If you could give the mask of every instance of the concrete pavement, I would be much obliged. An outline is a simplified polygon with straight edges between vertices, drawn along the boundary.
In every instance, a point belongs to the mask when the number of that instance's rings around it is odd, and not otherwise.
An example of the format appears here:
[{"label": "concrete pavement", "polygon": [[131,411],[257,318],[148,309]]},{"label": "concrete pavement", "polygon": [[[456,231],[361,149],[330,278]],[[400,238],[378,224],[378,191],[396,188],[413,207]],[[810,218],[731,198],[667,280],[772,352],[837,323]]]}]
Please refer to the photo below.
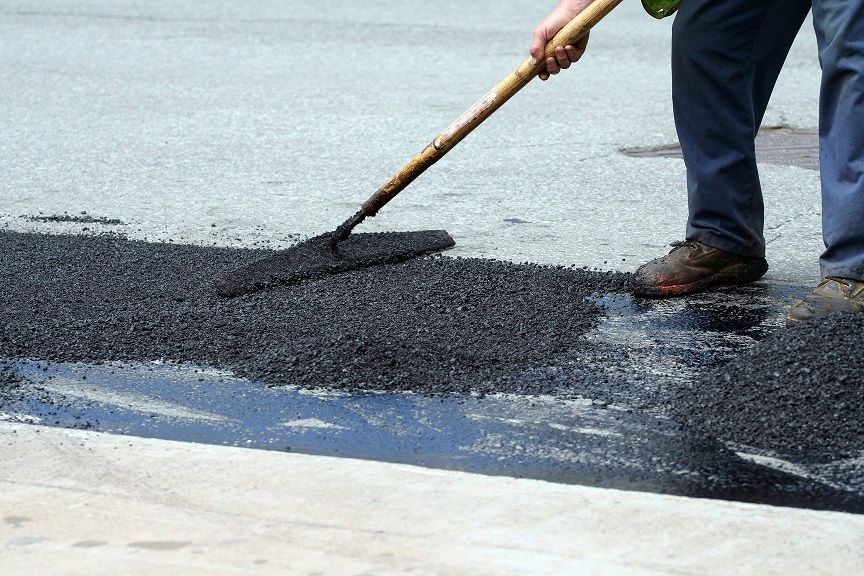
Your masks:
[{"label": "concrete pavement", "polygon": [[5,574],[81,575],[116,574],[476,574],[709,575],[744,574],[773,575],[856,574],[864,570],[864,517],[839,513],[817,512],[617,491],[443,471],[400,465],[158,441],[78,431],[0,424],[0,508],[0,563]]}]

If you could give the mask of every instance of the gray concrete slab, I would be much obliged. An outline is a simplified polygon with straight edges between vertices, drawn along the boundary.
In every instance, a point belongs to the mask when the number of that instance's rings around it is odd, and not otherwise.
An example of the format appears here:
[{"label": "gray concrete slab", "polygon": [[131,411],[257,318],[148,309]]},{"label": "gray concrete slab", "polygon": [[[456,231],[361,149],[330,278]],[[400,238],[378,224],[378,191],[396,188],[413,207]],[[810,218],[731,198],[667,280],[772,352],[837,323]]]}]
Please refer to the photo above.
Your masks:
[{"label": "gray concrete slab", "polygon": [[5,574],[30,574],[266,574],[671,574],[707,576],[725,574],[783,575],[856,574],[864,570],[864,517],[844,514],[796,510],[624,492],[432,470],[408,466],[166,442],[39,427],[19,428],[0,422],[0,442],[4,456],[0,462],[0,550]]}]

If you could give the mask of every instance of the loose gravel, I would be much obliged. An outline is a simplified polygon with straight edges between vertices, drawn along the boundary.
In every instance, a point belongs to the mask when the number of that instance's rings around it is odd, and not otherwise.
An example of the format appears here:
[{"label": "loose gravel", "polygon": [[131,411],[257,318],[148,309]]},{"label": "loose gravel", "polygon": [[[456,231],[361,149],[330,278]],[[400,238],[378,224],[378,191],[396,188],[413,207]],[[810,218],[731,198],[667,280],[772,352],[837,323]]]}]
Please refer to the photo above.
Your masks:
[{"label": "loose gravel", "polygon": [[823,320],[808,322],[774,333],[756,346],[694,384],[680,390],[673,404],[673,414],[685,426],[738,444],[788,453],[815,455],[821,453],[859,455],[864,452],[864,316],[860,315],[835,315]]},{"label": "loose gravel", "polygon": [[274,252],[135,242],[112,236],[57,236],[0,232],[0,276],[12,279],[0,294],[0,356],[60,361],[149,360],[189,361],[229,368],[237,374],[274,385],[429,392],[551,392],[558,383],[553,370],[546,376],[542,369],[570,358],[586,345],[584,335],[599,322],[604,309],[587,298],[594,291],[625,290],[627,279],[625,275],[484,260],[435,257],[347,272],[228,299],[218,296],[212,279]]},{"label": "loose gravel", "polygon": [[91,224],[114,225],[124,225],[124,221],[114,218],[109,218],[102,216],[96,216],[88,215],[85,211],[80,214],[72,215],[66,213],[62,214],[44,215],[39,215],[21,216],[28,220],[36,222],[55,223],[74,223]]}]

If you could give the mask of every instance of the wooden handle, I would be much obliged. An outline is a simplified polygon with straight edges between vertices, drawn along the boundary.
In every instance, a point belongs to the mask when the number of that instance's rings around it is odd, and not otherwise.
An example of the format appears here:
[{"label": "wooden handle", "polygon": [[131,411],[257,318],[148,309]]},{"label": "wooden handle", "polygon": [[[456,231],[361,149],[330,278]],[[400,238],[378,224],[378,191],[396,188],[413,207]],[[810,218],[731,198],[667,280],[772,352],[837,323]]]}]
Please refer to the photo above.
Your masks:
[{"label": "wooden handle", "polygon": [[[365,216],[374,216],[381,208],[481,124],[544,69],[545,60],[535,64],[532,58],[527,58],[521,65],[478,101],[440,134],[414,158],[390,179],[363,204],[361,210]],[[588,7],[556,34],[546,47],[545,54],[547,58],[554,55],[556,49],[576,42],[618,5],[623,0],[595,0]]]}]

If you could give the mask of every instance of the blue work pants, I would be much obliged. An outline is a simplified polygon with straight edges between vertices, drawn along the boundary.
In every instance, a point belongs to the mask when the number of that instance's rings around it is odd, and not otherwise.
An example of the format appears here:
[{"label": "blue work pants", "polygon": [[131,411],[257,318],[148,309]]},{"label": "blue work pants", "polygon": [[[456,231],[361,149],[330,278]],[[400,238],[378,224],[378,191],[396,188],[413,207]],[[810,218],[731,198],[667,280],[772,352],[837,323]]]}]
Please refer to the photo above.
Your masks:
[{"label": "blue work pants", "polygon": [[820,259],[822,275],[864,280],[864,0],[684,0],[673,25],[672,65],[675,120],[687,170],[689,209],[687,237],[742,256],[763,256],[765,252],[763,198],[756,165],[754,140],[779,73],[793,41],[812,7],[822,76],[819,126],[823,232],[826,249]]}]

